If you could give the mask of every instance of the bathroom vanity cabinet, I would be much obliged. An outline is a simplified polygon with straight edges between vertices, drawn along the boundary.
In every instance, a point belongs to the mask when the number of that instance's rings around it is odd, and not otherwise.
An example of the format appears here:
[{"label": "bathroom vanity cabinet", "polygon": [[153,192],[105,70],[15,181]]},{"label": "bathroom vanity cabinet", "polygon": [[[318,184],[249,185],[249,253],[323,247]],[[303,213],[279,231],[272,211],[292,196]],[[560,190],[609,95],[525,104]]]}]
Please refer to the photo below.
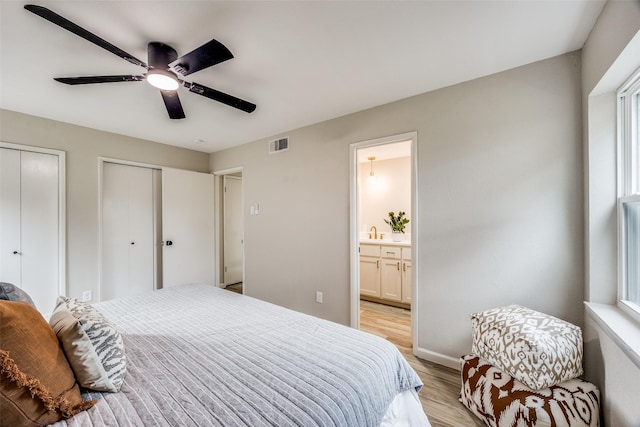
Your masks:
[{"label": "bathroom vanity cabinet", "polygon": [[409,243],[381,242],[383,243],[360,243],[360,293],[362,297],[368,297],[381,302],[389,302],[405,304],[411,304],[411,248]]}]

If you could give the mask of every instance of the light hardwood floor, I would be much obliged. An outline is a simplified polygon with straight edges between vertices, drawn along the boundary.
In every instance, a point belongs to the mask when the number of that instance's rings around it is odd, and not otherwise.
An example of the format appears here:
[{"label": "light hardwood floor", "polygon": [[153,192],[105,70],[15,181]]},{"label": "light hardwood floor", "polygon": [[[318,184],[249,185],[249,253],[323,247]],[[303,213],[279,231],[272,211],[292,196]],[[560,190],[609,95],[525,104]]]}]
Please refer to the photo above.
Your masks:
[{"label": "light hardwood floor", "polygon": [[411,317],[409,310],[360,300],[360,329],[382,337],[395,344],[423,381],[424,386],[419,394],[422,405],[433,427],[441,427],[484,426],[484,423],[468,411],[458,400],[460,389],[460,373],[456,370],[419,359],[412,354],[411,331]]}]

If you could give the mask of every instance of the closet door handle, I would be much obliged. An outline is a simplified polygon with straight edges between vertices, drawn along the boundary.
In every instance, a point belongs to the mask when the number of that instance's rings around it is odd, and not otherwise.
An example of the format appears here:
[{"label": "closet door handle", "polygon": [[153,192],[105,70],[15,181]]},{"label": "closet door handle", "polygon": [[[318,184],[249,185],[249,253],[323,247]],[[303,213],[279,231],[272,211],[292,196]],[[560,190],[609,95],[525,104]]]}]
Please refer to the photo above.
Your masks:
[{"label": "closet door handle", "polygon": [[377,267],[378,270],[380,266],[379,264],[381,262],[378,260],[376,261]]},{"label": "closet door handle", "polygon": [[400,271],[400,262],[397,262],[397,270]]},{"label": "closet door handle", "polygon": [[14,250],[12,253],[15,255],[21,255],[21,253],[17,251]]}]

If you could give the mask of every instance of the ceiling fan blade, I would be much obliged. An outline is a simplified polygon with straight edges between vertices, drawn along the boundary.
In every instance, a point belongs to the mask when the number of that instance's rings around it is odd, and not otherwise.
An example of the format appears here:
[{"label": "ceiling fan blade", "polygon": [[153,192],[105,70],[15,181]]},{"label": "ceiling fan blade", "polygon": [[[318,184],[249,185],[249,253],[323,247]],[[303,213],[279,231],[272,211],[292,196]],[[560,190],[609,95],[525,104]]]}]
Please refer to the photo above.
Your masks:
[{"label": "ceiling fan blade", "polygon": [[186,87],[189,91],[217,101],[249,113],[253,112],[256,108],[256,105],[228,94],[207,87],[197,83],[182,82],[184,87]]},{"label": "ceiling fan blade", "polygon": [[55,78],[53,79],[64,84],[73,85],[93,84],[98,83],[113,83],[122,82],[137,81],[141,81],[145,79],[145,77],[141,75],[138,76],[134,75],[112,75],[110,76],[98,76],[76,77],[65,77]]},{"label": "ceiling fan blade", "polygon": [[23,7],[29,11],[65,29],[87,40],[120,57],[133,64],[148,68],[147,64],[108,42],[65,18],[42,6],[28,4]]},{"label": "ceiling fan blade", "polygon": [[190,52],[178,58],[168,65],[174,71],[184,76],[191,74],[206,68],[233,58],[233,54],[221,43],[213,39]]},{"label": "ceiling fan blade", "polygon": [[182,119],[186,117],[183,110],[177,91],[161,90],[161,94],[170,118],[173,119]]}]

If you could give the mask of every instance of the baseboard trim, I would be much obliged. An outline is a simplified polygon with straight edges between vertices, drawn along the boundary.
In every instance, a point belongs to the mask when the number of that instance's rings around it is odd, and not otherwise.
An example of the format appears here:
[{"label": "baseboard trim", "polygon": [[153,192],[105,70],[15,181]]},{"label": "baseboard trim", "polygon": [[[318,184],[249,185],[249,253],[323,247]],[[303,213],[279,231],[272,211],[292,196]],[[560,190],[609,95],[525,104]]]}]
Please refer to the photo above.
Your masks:
[{"label": "baseboard trim", "polygon": [[415,356],[422,359],[445,366],[460,371],[460,359],[451,357],[440,353],[435,352],[419,347],[415,349]]},{"label": "baseboard trim", "polygon": [[407,303],[397,302],[380,298],[373,297],[365,295],[361,295],[360,298],[362,300],[376,303],[386,305],[392,306],[405,309],[411,310],[411,304]]}]

